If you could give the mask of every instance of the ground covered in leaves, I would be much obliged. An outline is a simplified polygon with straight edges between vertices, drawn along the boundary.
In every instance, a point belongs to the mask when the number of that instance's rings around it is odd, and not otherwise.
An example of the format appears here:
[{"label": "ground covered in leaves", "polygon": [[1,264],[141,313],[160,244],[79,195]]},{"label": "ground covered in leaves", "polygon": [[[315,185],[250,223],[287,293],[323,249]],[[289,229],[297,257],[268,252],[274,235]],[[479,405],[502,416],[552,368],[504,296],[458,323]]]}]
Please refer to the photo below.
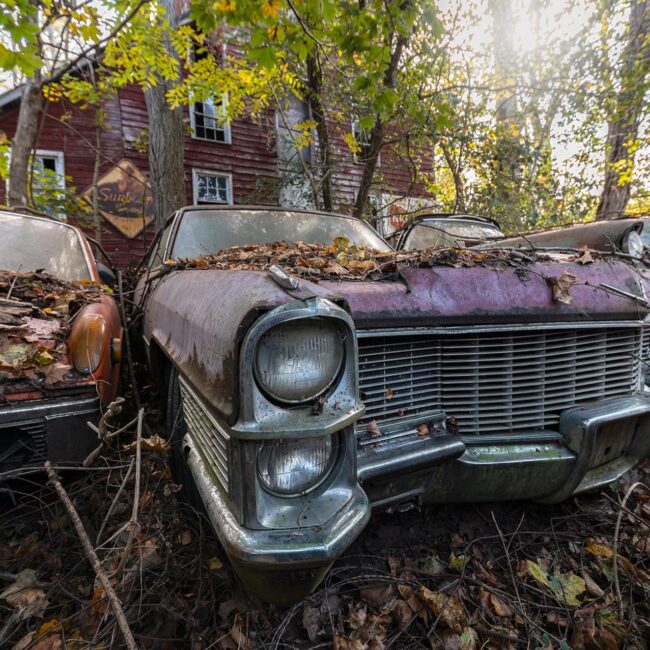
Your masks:
[{"label": "ground covered in leaves", "polygon": [[[332,648],[336,650],[381,650],[385,648],[576,648],[645,648],[650,632],[650,493],[633,480],[650,485],[650,465],[636,470],[619,486],[556,506],[515,503],[431,507],[405,513],[376,515],[362,536],[336,564],[317,593],[287,610],[270,606],[247,596],[237,583],[204,516],[185,502],[169,468],[169,447],[159,435],[161,417],[150,406],[141,440],[140,478],[137,486],[135,424],[114,437],[90,469],[64,473],[64,483],[123,608],[139,648],[168,650],[177,649]],[[0,648],[43,650],[122,647],[122,640],[105,593],[85,556],[68,514],[41,473],[0,485]],[[126,413],[107,428],[114,432],[134,415]]]}]

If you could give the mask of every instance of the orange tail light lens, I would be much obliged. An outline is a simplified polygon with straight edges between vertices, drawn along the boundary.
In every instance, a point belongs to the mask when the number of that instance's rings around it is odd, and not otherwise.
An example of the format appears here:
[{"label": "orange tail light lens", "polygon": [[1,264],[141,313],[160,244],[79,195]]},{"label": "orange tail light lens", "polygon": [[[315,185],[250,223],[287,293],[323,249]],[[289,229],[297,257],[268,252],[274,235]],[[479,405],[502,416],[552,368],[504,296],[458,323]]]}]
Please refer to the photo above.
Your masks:
[{"label": "orange tail light lens", "polygon": [[70,354],[73,365],[80,373],[89,374],[95,371],[100,364],[103,356],[106,339],[106,322],[100,314],[87,314],[81,316],[75,324],[70,336]]}]

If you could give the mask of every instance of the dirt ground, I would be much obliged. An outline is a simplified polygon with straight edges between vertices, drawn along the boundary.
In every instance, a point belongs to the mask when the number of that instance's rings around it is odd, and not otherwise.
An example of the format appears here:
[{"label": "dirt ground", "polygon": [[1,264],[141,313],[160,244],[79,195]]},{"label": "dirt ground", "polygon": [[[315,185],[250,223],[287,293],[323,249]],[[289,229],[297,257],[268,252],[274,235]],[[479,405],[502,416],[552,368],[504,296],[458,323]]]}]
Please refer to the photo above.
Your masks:
[{"label": "dirt ground", "polygon": [[[607,648],[647,648],[650,635],[650,490],[650,464],[637,469],[614,487],[555,506],[521,503],[451,505],[375,516],[364,533],[334,566],[314,595],[288,609],[267,605],[246,595],[234,577],[204,516],[187,504],[171,474],[157,404],[147,404],[139,464],[133,412],[125,413],[108,428],[113,431],[131,420],[131,425],[104,449],[90,469],[59,473],[120,604],[139,649],[174,649],[333,648],[337,650],[380,650],[386,648]],[[111,602],[87,559],[69,514],[42,471],[0,485],[0,648],[41,650],[126,647]]]}]

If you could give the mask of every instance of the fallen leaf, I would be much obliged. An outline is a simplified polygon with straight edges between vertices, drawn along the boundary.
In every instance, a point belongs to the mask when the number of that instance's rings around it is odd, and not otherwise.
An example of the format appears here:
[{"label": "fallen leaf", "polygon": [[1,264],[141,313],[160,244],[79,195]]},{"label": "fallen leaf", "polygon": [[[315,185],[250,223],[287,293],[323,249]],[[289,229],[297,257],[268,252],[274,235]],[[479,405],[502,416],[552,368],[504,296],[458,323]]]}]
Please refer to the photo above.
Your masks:
[{"label": "fallen leaf", "polygon": [[320,611],[319,609],[308,604],[305,604],[303,611],[303,626],[311,643],[316,644],[320,639],[323,628]]},{"label": "fallen leaf", "polygon": [[359,593],[361,600],[374,607],[379,607],[387,602],[390,598],[394,597],[395,593],[393,584],[381,583],[379,584],[373,584],[360,588]]},{"label": "fallen leaf", "polygon": [[396,599],[392,609],[392,613],[399,629],[403,630],[407,629],[416,616],[416,614],[408,604],[406,601],[400,599]]},{"label": "fallen leaf", "polygon": [[208,566],[210,570],[214,570],[215,571],[219,570],[223,568],[223,564],[219,558],[215,556],[208,559]]},{"label": "fallen leaf", "polygon": [[[170,449],[170,445],[168,441],[160,436],[156,434],[150,437],[144,438],[141,441],[141,450],[144,452],[150,452],[162,454],[167,454]],[[135,453],[137,448],[137,440],[123,446],[124,451]]]},{"label": "fallen leaf", "polygon": [[388,385],[385,389],[385,396],[386,400],[391,400],[393,399],[395,395],[395,391],[389,386]]},{"label": "fallen leaf", "polygon": [[572,302],[571,290],[578,280],[577,276],[566,271],[564,271],[558,278],[552,277],[547,279],[551,285],[553,300],[565,304],[571,304]]},{"label": "fallen leaf", "polygon": [[365,428],[366,432],[370,434],[372,436],[378,436],[382,435],[382,434],[375,420],[371,420],[373,421],[367,422]]},{"label": "fallen leaf", "polygon": [[583,265],[591,263],[594,261],[589,249],[585,246],[582,250],[581,255],[574,260]]},{"label": "fallen leaf", "polygon": [[180,533],[180,543],[184,546],[190,544],[192,540],[192,534],[190,530],[185,530]]},{"label": "fallen leaf", "polygon": [[584,579],[571,572],[565,573],[550,574],[546,563],[541,560],[536,563],[527,559],[527,565],[530,575],[541,584],[546,586],[551,590],[558,600],[572,606],[579,606],[580,603],[576,597],[586,591],[586,585]]},{"label": "fallen leaf", "polygon": [[439,618],[444,625],[453,631],[459,633],[461,632],[466,618],[465,611],[461,602],[456,596],[448,596],[442,592],[432,591],[421,585],[419,592],[419,596],[431,611],[434,617]]},{"label": "fallen leaf", "polygon": [[613,558],[613,549],[609,546],[605,544],[593,541],[589,541],[585,546],[585,551],[595,556],[605,558]]}]

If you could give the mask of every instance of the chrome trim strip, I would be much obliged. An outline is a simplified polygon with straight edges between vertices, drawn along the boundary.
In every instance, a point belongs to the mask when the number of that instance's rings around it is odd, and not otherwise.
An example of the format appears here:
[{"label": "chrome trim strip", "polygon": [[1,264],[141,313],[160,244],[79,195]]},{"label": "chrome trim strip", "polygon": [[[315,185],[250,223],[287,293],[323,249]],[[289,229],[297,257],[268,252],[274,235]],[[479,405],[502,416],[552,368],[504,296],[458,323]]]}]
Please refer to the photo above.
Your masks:
[{"label": "chrome trim strip", "polygon": [[622,328],[644,328],[644,321],[600,321],[584,322],[575,322],[524,323],[491,325],[456,326],[437,327],[357,329],[357,338],[364,338],[382,336],[399,336],[428,335],[432,334],[441,335],[467,334],[497,332],[530,331],[568,329],[585,329]]}]

